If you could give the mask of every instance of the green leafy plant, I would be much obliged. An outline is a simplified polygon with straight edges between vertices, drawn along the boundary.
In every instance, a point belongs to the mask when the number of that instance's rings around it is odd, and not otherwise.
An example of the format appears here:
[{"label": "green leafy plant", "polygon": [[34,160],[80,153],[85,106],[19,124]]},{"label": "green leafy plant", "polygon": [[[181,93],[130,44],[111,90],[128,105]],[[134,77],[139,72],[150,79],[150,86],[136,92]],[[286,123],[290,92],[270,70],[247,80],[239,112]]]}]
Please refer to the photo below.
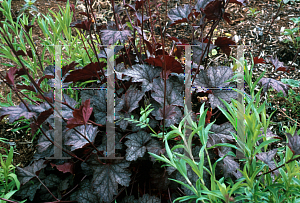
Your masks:
[{"label": "green leafy plant", "polygon": [[258,9],[256,8],[248,8],[250,9],[250,13],[247,15],[250,15],[254,17],[256,17],[257,14],[261,12],[259,11],[255,11]]},{"label": "green leafy plant", "polygon": [[[20,183],[15,173],[15,168],[12,164],[14,148],[11,146],[8,155],[6,156],[6,160],[4,159],[4,155],[0,154],[1,167],[0,170],[0,197],[4,199],[9,200],[13,195],[16,192],[20,189]],[[3,203],[7,201],[0,200],[0,203]],[[27,200],[25,200],[21,202],[25,202]]]},{"label": "green leafy plant", "polygon": [[26,11],[34,16],[36,15],[32,12],[37,12],[37,15],[41,14],[40,13],[35,5],[32,5],[37,1],[35,0],[24,0],[25,2],[25,3],[22,8],[21,8],[19,12],[19,16],[21,16],[25,11],[26,13]]},{"label": "green leafy plant", "polygon": [[291,29],[285,29],[283,34],[283,35],[288,36],[288,39],[283,40],[284,43],[292,42],[296,49],[297,48],[300,46],[300,17],[297,18],[290,18],[291,21],[292,19],[293,23],[294,21],[295,27]]}]

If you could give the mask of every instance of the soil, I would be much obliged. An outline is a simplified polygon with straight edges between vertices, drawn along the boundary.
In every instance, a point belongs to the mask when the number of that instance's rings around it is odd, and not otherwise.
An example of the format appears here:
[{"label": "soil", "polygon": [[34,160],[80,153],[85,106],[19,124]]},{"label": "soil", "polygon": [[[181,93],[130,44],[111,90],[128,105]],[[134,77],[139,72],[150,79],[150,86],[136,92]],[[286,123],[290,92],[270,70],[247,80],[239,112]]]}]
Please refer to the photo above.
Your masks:
[{"label": "soil", "polygon": [[[259,48],[262,42],[262,33],[266,33],[273,17],[276,13],[278,6],[278,1],[262,0],[260,1],[252,1],[245,7],[232,3],[226,11],[231,14],[231,25],[224,21],[221,22],[217,28],[218,32],[217,36],[222,36],[229,35],[232,37],[236,36],[240,38],[239,44],[245,44],[245,57],[249,59],[249,53],[251,52],[253,56],[257,56]],[[280,61],[283,61],[286,65],[293,60],[293,58],[296,53],[296,49],[291,46],[281,42],[282,35],[280,31],[283,27],[288,28],[293,26],[291,23],[290,18],[299,16],[300,10],[300,2],[293,5],[289,4],[285,5],[276,19],[266,39],[261,56],[272,55],[277,55]],[[4,119],[0,124],[0,133],[1,137],[7,138],[10,144],[15,147],[14,164],[20,163],[21,168],[25,166],[30,162],[35,150],[35,141],[31,142],[32,136],[30,132],[26,132],[26,128],[18,131],[20,133],[14,133],[9,130],[19,126],[11,125]],[[278,79],[284,78],[298,80],[300,79],[300,71],[299,67],[300,61],[300,53],[295,63],[295,69],[289,73],[283,73],[280,78],[278,76],[281,72],[274,72],[272,65],[268,64],[257,65],[257,69],[255,69],[253,74],[256,78],[262,71],[267,70],[266,76]],[[299,119],[300,115],[300,106],[297,112],[286,111],[285,115],[279,111],[275,113],[275,118],[271,120],[276,123],[272,125],[272,131],[276,133],[280,133],[280,125],[294,125],[294,123],[289,117],[293,118],[293,120]],[[46,14],[51,10],[55,12],[59,11],[59,6],[65,7],[65,3],[59,1],[37,0],[34,4],[42,14]],[[191,35],[187,35],[188,31],[185,26],[178,25],[166,29],[167,33],[178,38],[186,38],[189,42],[191,39]],[[108,4],[102,1],[94,5],[100,20],[105,20],[104,17],[108,19],[112,18],[112,12],[108,10]],[[218,50],[218,55],[214,59],[210,59],[208,63],[211,66],[227,64],[232,61],[222,51]],[[287,102],[287,98],[283,97],[280,100],[276,97],[272,97],[275,98],[269,102],[274,109],[277,104],[279,109]],[[45,37],[39,29],[33,27],[33,39],[39,45],[39,37]],[[12,10],[17,13],[25,2],[23,1],[12,1]],[[9,93],[9,89],[4,83],[0,81],[0,93],[5,97]],[[190,1],[179,1],[173,2],[168,1],[168,6],[173,6],[174,4],[181,5]],[[77,14],[76,15],[77,19],[83,18],[77,13],[81,11],[82,6],[79,1],[76,7]],[[259,13],[254,16],[249,15],[250,8],[256,8]],[[0,71],[4,76],[8,70],[6,66],[0,65]],[[12,100],[16,106],[20,103],[19,99],[13,93]],[[160,13],[164,16],[165,10],[164,2],[160,8]],[[0,146],[9,149],[9,145],[0,142]],[[1,58],[1,63],[8,63],[12,61]],[[299,88],[293,88],[296,94],[300,94]],[[171,42],[167,40],[167,47],[171,47]],[[276,91],[271,91],[270,95],[276,95]],[[235,58],[235,51],[233,48],[232,53]],[[156,33],[159,34],[159,29],[156,27]],[[18,125],[23,126],[27,124],[21,123]],[[38,47],[39,54],[42,47]],[[38,75],[41,76],[41,71],[38,71]],[[23,80],[18,78],[17,83]],[[190,2],[194,5],[195,0]],[[36,21],[34,26],[38,27]],[[77,2],[71,1],[74,5]],[[5,153],[3,149],[0,152]],[[2,98],[0,101],[5,102]],[[207,29],[204,33],[208,33]]]}]

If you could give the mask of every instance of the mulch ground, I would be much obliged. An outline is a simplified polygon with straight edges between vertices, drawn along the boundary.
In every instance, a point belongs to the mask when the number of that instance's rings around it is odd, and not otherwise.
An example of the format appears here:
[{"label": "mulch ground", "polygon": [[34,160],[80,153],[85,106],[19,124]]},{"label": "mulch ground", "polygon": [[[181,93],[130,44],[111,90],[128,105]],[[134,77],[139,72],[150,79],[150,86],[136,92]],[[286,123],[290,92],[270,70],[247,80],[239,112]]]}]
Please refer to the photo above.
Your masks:
[{"label": "mulch ground", "polygon": [[[277,10],[279,5],[276,1],[260,0],[262,1],[252,1],[245,7],[241,7],[236,4],[231,4],[226,11],[231,14],[231,25],[224,21],[220,22],[215,37],[222,36],[228,36],[240,38],[238,44],[245,44],[245,57],[249,59],[249,53],[256,57],[264,36],[266,37],[265,44],[262,49],[261,57],[269,55],[277,56],[285,65],[289,65],[296,53],[296,49],[290,44],[286,44],[281,41],[285,38],[281,34],[283,29],[293,28],[294,26],[290,18],[299,16],[300,10],[300,3],[290,4],[284,5],[278,17],[276,18],[268,35],[263,35],[266,33]],[[35,150],[35,142],[31,142],[32,137],[30,131],[25,133],[26,129],[15,132],[11,132],[12,129],[26,125],[21,123],[13,126],[7,124],[4,119],[0,124],[0,136],[8,139],[11,145],[15,146],[14,164],[18,164],[22,167],[29,163]],[[285,73],[278,77],[281,72],[273,72],[273,65],[267,64],[257,65],[257,69],[253,72],[256,78],[262,71],[267,70],[266,77],[271,77],[277,79],[284,78],[298,80],[300,79],[300,52],[295,64],[295,70],[289,73]],[[275,124],[271,125],[273,133],[282,133],[280,128],[284,125],[295,125],[291,119],[295,120],[300,118],[300,112],[295,112],[287,111],[283,113],[278,110],[272,120]],[[65,3],[57,1],[37,0],[34,5],[38,8],[41,13],[46,14],[51,10],[55,12],[59,11],[59,6],[65,7]],[[94,8],[100,23],[112,18],[112,13],[109,9],[110,7],[108,3],[104,1],[99,1],[94,4]],[[191,36],[185,25],[177,25],[171,28],[167,28],[167,33],[178,38],[185,38],[191,41]],[[217,56],[208,62],[209,66],[223,65],[233,61],[219,50]],[[285,97],[280,98],[274,97],[269,104],[275,108],[274,104],[278,104],[280,109],[287,101]],[[33,38],[37,45],[40,41],[39,37],[43,38],[44,36],[41,30],[33,27]],[[17,13],[24,3],[24,1],[12,1],[12,10]],[[4,97],[9,93],[9,89],[4,83],[0,81],[0,92]],[[185,3],[189,3],[189,1],[168,1],[168,8],[172,7],[177,4],[179,6]],[[76,6],[77,15],[77,19],[83,18],[77,13],[82,11],[83,5],[79,1]],[[165,11],[165,2],[157,2],[163,4],[160,7],[160,12],[163,20]],[[0,65],[0,72],[5,75],[8,70],[6,66]],[[255,9],[259,12],[255,17],[250,15],[250,8]],[[19,104],[19,100],[14,94],[11,99],[15,105]],[[0,142],[0,147],[10,148],[8,144],[4,144]],[[300,94],[299,88],[293,88],[296,94]],[[1,58],[1,63],[8,63],[8,60]],[[156,28],[156,36],[158,40],[159,29]],[[171,42],[167,40],[167,47],[171,47]],[[236,50],[232,49],[233,57],[235,57]],[[38,47],[38,51],[41,52],[41,47]],[[274,90],[271,94],[277,94]],[[190,2],[194,5],[195,0]],[[38,27],[36,21],[34,26]],[[209,31],[205,29],[205,34]],[[3,148],[0,152],[4,153]],[[71,3],[77,3],[72,0]],[[18,82],[22,81],[19,78]],[[4,102],[3,98],[0,101]]]}]

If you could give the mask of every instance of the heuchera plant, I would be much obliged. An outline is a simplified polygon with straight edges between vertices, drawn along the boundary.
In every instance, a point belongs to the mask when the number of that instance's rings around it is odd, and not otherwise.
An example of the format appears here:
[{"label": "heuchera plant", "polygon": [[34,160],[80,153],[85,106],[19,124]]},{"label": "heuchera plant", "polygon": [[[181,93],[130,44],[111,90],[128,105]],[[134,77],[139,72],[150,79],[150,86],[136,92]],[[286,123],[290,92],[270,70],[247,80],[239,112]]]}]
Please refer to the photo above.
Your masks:
[{"label": "heuchera plant", "polygon": [[[204,125],[209,125],[205,129],[213,133],[210,141],[206,143],[202,138],[191,136],[188,142],[189,155],[199,154],[199,145],[211,147],[205,150],[209,157],[201,155],[200,162],[207,168],[216,165],[218,157],[222,157],[219,174],[213,174],[202,170],[204,180],[201,184],[212,190],[216,190],[216,184],[210,180],[211,176],[238,178],[242,177],[236,167],[233,171],[232,167],[239,164],[231,159],[225,159],[224,154],[219,147],[235,143],[232,134],[235,129],[229,122],[218,125],[211,122],[212,109],[220,113],[238,94],[232,90],[207,89],[212,87],[233,88],[237,84],[229,81],[234,75],[233,69],[225,66],[207,67],[208,54],[214,47],[220,47],[228,57],[232,51],[229,45],[236,44],[228,37],[218,37],[214,44],[211,40],[215,29],[222,19],[230,23],[230,14],[225,12],[228,4],[247,5],[245,0],[198,0],[195,5],[188,4],[169,9],[165,14],[171,21],[170,26],[185,23],[192,28],[192,41],[169,36],[174,45],[169,54],[166,50],[166,39],[162,31],[160,14],[158,10],[159,5],[150,1],[138,0],[132,5],[123,2],[123,8],[115,5],[112,0],[114,21],[107,24],[97,24],[90,1],[85,1],[86,12],[79,13],[86,16],[87,20],[76,20],[74,4],[69,5],[73,13],[73,21],[70,26],[79,32],[84,46],[88,45],[95,55],[90,55],[85,47],[90,63],[82,67],[72,60],[61,69],[63,87],[72,87],[79,82],[97,80],[88,87],[99,89],[88,89],[80,91],[80,102],[73,99],[63,91],[62,108],[62,147],[54,141],[54,97],[53,90],[47,91],[41,85],[44,80],[53,89],[55,68],[52,64],[43,68],[43,63],[39,63],[44,75],[35,81],[21,58],[29,53],[38,56],[35,48],[26,53],[16,49],[17,41],[13,42],[7,34],[11,21],[1,21],[0,27],[3,43],[10,48],[20,65],[11,67],[5,76],[1,75],[2,80],[13,90],[21,101],[19,105],[0,108],[0,120],[7,116],[10,123],[22,118],[30,119],[32,136],[39,128],[41,133],[38,138],[36,151],[30,164],[24,168],[17,167],[21,188],[16,194],[23,199],[27,198],[31,201],[82,202],[82,203],[111,202],[125,195],[123,191],[128,189],[129,195],[122,199],[123,202],[150,202],[171,201],[178,197],[190,194],[188,189],[182,190],[170,182],[169,178],[180,180],[182,172],[173,167],[163,167],[145,152],[150,152],[152,156],[157,157],[167,153],[171,159],[169,146],[162,144],[169,138],[166,132],[182,122],[184,115],[184,64],[176,59],[181,57],[183,48],[174,49],[175,45],[199,45],[192,48],[193,53],[192,84],[198,89],[193,92],[207,95],[206,105],[210,106],[211,110],[204,114],[203,105],[200,112],[201,122],[197,128],[204,130]],[[116,156],[124,159],[105,159],[107,138],[106,129],[107,96],[105,90],[98,90],[107,87],[107,50],[102,45],[122,45],[122,48],[115,48],[116,62],[115,72],[116,96],[115,102],[116,136],[115,144]],[[271,86],[277,90],[287,91],[289,86],[273,79],[260,77],[260,82],[266,92]],[[193,165],[188,169],[187,176],[193,178],[189,185],[196,184],[199,190],[199,176],[195,175]],[[62,156],[71,159],[45,160],[54,155],[54,145],[62,150]],[[151,128],[141,130],[137,124],[128,119],[142,121],[149,116],[147,123]],[[297,135],[289,138],[289,145],[294,152],[298,148]],[[34,26],[17,21],[26,36]],[[145,106],[145,113],[149,103],[154,108],[142,118],[139,114],[139,108]],[[157,41],[154,34],[154,22],[159,23],[161,42]],[[20,85],[15,82],[19,76],[26,76],[30,84]],[[175,145],[186,140],[177,135],[170,145]],[[257,83],[250,85],[251,99],[255,99],[254,90]],[[154,188],[164,192],[158,200],[158,194],[150,191]],[[204,37],[203,29],[212,22],[210,30]],[[289,71],[276,64],[275,71]],[[253,63],[264,63],[263,59],[255,57]],[[202,29],[200,37],[194,35],[195,29]],[[38,101],[23,92],[31,91]],[[193,122],[199,122],[195,119],[198,109],[192,114]],[[147,38],[144,30],[150,30],[151,38]],[[155,136],[151,136],[151,132],[159,132]],[[199,68],[204,62],[204,69]]]}]

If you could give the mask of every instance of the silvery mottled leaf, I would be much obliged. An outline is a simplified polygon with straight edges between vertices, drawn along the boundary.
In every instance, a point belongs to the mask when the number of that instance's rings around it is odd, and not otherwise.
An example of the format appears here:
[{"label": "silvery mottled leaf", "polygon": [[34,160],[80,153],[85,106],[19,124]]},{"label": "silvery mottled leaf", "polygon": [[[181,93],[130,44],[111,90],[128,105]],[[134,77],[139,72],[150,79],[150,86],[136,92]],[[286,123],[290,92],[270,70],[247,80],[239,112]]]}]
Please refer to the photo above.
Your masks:
[{"label": "silvery mottled leaf", "polygon": [[125,112],[125,113],[120,112],[115,110],[115,117],[117,121],[116,123],[115,121],[116,125],[119,125],[122,130],[125,130],[127,127],[129,123],[129,121],[124,119],[125,118],[131,118],[131,115],[133,114],[129,113]]},{"label": "silvery mottled leaf", "polygon": [[93,109],[95,119],[96,123],[103,125],[106,125],[107,107],[106,97],[107,91],[104,89],[100,90],[82,90],[80,93],[83,102],[89,99],[90,99],[90,105]]},{"label": "silvery mottled leaf", "polygon": [[266,92],[272,87],[278,92],[282,91],[285,97],[288,93],[288,89],[289,91],[290,86],[281,82],[271,78],[267,78],[263,77],[264,78],[260,79],[259,83],[263,86],[263,88],[262,92],[264,93]]},{"label": "silvery mottled leaf", "polygon": [[229,83],[230,82],[225,82],[233,77],[233,72],[231,68],[226,66],[220,66],[216,67],[210,67],[206,70],[200,70],[198,74],[195,79],[194,85],[197,87],[202,88],[200,87],[207,88],[221,88],[228,87]]},{"label": "silvery mottled leaf", "polygon": [[144,95],[140,90],[133,88],[129,88],[126,92],[126,93],[122,95],[122,98],[124,101],[123,109],[127,112],[129,113],[133,111],[135,109],[139,107],[139,102],[142,98]]},{"label": "silvery mottled leaf", "polygon": [[[267,128],[266,135],[267,140],[274,138],[277,139],[282,139],[282,138],[273,133],[269,128]],[[260,130],[262,133],[258,135],[258,137],[265,136],[264,131],[264,130],[263,126]],[[259,140],[258,141],[260,145],[263,141],[263,139],[261,139]]]},{"label": "silvery mottled leaf", "polygon": [[[197,40],[194,40],[193,44],[198,46],[193,46],[192,49],[193,52],[192,61],[196,63],[199,63],[200,59],[201,56],[204,51],[206,46],[207,46],[207,43],[203,43]],[[212,44],[210,44],[202,59],[203,62],[207,54],[207,51],[210,52],[212,52],[210,51],[216,47],[216,46]]]},{"label": "silvery mottled leaf", "polygon": [[[182,113],[179,107],[174,106],[166,105],[165,110],[165,125],[166,127],[170,127],[171,125],[176,124],[180,122],[183,116],[182,117]],[[163,120],[163,108],[161,108],[156,111],[154,111],[153,115],[155,116],[157,120]]]},{"label": "silvery mottled leaf", "polygon": [[169,80],[173,85],[174,90],[175,89],[179,92],[184,92],[185,90],[185,82],[184,84],[185,79],[185,75],[181,73],[179,74],[175,73],[171,73],[171,77],[170,75]]},{"label": "silvery mottled leaf", "polygon": [[[129,170],[127,168],[129,167],[130,163],[130,162],[116,160],[112,163],[106,164],[104,165],[97,162],[93,162],[93,164],[90,164],[94,172],[92,180],[92,186],[94,190],[104,202],[109,202],[112,200],[113,196],[118,194],[118,184],[128,187],[131,179],[130,178],[131,174]],[[90,159],[92,158],[91,156]]]},{"label": "silvery mottled leaf", "polygon": [[286,135],[288,139],[288,145],[291,150],[292,151],[294,155],[299,155],[300,153],[300,136],[296,134],[298,133],[296,131],[295,134],[293,136],[289,133],[286,133]]},{"label": "silvery mottled leaf", "polygon": [[80,183],[80,188],[74,192],[70,194],[70,200],[75,201],[82,203],[100,203],[102,202],[100,198],[92,191],[90,186],[91,186],[90,180],[86,179],[81,182]]},{"label": "silvery mottled leaf", "polygon": [[[179,92],[174,89],[172,84],[168,79],[166,82],[166,105],[171,105],[184,107],[184,96]],[[154,93],[152,93],[152,97],[159,103],[162,105],[164,104],[164,82],[162,78],[157,78],[153,80],[153,87]]]},{"label": "silvery mottled leaf", "polygon": [[192,10],[192,8],[189,4],[185,4],[182,6],[177,6],[176,8],[170,9],[169,13],[168,11],[168,16],[172,22],[171,25],[178,24],[176,23],[188,22],[188,17]]},{"label": "silvery mottled leaf", "polygon": [[50,189],[57,187],[61,181],[61,180],[58,176],[54,174],[51,174],[47,176],[46,177],[43,181],[44,184]]},{"label": "silvery mottled leaf", "polygon": [[132,82],[142,82],[142,91],[145,92],[151,90],[152,90],[153,84],[153,79],[159,76],[161,72],[161,68],[160,68],[145,64],[136,64],[131,67],[133,68],[129,68],[125,70],[124,70],[123,74],[129,76],[133,78]]},{"label": "silvery mottled leaf", "polygon": [[[1,121],[2,119],[5,115],[8,115],[9,121],[9,123],[13,123],[14,121],[19,119],[19,118],[23,116],[27,119],[29,119],[36,115],[37,114],[33,112],[29,112],[26,107],[23,103],[21,103],[17,106],[13,106],[5,107],[0,108],[0,117]],[[32,106],[34,105],[30,105],[28,106]]]},{"label": "silvery mottled leaf", "polygon": [[[278,149],[274,149],[268,152],[263,152],[256,155],[257,158],[262,161],[269,166],[270,169],[272,170],[276,168],[275,161],[274,163],[273,159],[276,154]],[[279,171],[277,170],[274,171],[275,175],[279,175]]]},{"label": "silvery mottled leaf", "polygon": [[141,203],[161,203],[161,201],[158,197],[154,196],[150,196],[149,194],[144,194],[143,197],[140,197],[138,202]]},{"label": "silvery mottled leaf", "polygon": [[[73,151],[77,149],[81,148],[85,145],[89,143],[88,141],[73,129],[66,131],[65,134],[65,143],[63,144],[71,146],[71,150]],[[87,139],[91,142],[93,142],[98,132],[97,127],[93,127],[93,125],[86,125],[86,130],[84,125],[80,125],[82,126],[75,127],[82,135],[86,136]]]},{"label": "silvery mottled leaf", "polygon": [[[239,164],[235,161],[234,160],[232,156],[228,155],[222,160],[223,162],[222,169],[225,177],[230,177],[231,174],[235,176],[237,179],[241,177],[243,177],[242,176],[241,172],[236,169],[240,169]],[[218,149],[220,157],[222,157],[226,155],[227,154],[223,151],[225,153],[223,153]],[[229,149],[227,148],[226,148],[224,149]]]},{"label": "silvery mottled leaf", "polygon": [[126,141],[125,144],[128,148],[126,150],[126,160],[129,161],[134,161],[138,159],[139,157],[143,157],[146,151],[146,143],[150,141],[151,137],[149,134],[144,131],[139,131],[139,132],[131,134],[125,137],[129,139],[129,140]]},{"label": "silvery mottled leaf", "polygon": [[24,184],[31,180],[33,178],[37,176],[40,171],[41,170],[47,166],[47,164],[43,163],[46,161],[44,160],[37,160],[39,161],[35,161],[30,165],[23,168],[16,166],[17,170],[16,173],[20,182],[20,184]]},{"label": "silvery mottled leaf", "polygon": [[228,103],[232,102],[231,101],[231,99],[236,99],[237,97],[237,92],[236,92],[233,90],[229,90],[221,89],[223,90],[215,89],[211,91],[213,92],[213,94],[209,94],[208,96],[210,104],[212,108],[213,109],[219,106],[226,109],[226,107],[223,102],[218,98],[220,98],[224,100]]},{"label": "silvery mottled leaf", "polygon": [[131,37],[131,31],[127,30],[101,30],[101,37],[103,44],[108,45],[112,45],[119,41],[120,39],[121,43],[122,43],[128,40],[128,37]]},{"label": "silvery mottled leaf", "polygon": [[220,143],[224,143],[228,141],[226,140],[232,141],[230,142],[234,141],[234,139],[231,134],[230,132],[235,133],[236,133],[234,128],[233,128],[232,124],[227,122],[221,125],[212,124],[210,131],[214,133],[210,134],[212,133],[209,133],[208,144],[207,142],[207,147],[210,147],[214,145]]},{"label": "silvery mottled leaf", "polygon": [[18,190],[15,194],[16,196],[20,196],[23,199],[29,198],[30,201],[34,201],[33,200],[38,189],[40,189],[42,184],[36,179],[31,180],[33,181],[28,182],[19,189],[21,190]]},{"label": "silvery mottled leaf", "polygon": [[194,8],[199,12],[200,12],[200,8],[203,8],[204,9],[207,4],[212,1],[214,0],[198,0]]}]

